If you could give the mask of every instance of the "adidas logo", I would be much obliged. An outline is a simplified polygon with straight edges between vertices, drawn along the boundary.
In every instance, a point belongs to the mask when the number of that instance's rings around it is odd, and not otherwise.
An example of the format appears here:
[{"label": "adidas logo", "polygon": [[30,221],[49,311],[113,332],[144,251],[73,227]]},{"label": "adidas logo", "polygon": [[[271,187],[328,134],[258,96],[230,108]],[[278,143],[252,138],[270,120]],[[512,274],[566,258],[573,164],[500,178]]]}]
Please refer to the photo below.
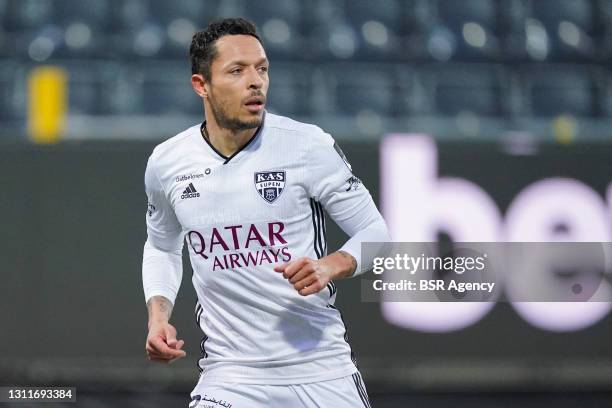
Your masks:
[{"label": "adidas logo", "polygon": [[198,193],[192,183],[190,183],[186,189],[183,192],[181,196],[182,199],[193,198],[200,197],[200,193]]}]

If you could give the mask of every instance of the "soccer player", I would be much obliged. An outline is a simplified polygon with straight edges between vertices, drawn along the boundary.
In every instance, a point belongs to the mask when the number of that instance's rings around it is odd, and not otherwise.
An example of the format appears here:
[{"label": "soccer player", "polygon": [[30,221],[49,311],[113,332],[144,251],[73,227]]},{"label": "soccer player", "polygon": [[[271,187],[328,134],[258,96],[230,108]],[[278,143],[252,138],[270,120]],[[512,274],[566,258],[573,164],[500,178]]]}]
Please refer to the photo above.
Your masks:
[{"label": "soccer player", "polygon": [[[194,272],[192,280],[197,294],[196,319],[205,336],[201,340],[200,378],[192,393],[190,407],[334,407],[370,407],[364,384],[352,356],[342,317],[334,305],[336,290],[334,280],[355,276],[367,269],[372,260],[361,259],[361,241],[389,241],[387,228],[367,189],[352,173],[349,163],[330,135],[315,127],[264,111],[269,81],[269,63],[255,26],[244,19],[227,19],[215,22],[194,35],[190,49],[193,89],[203,100],[205,120],[155,147],[144,172],[148,206],[146,218],[148,237],[144,247],[142,276],[149,317],[146,350],[151,361],[169,362],[186,355],[169,320],[182,276],[181,250],[186,242]],[[351,237],[339,250],[328,255],[325,235],[325,212]]]}]

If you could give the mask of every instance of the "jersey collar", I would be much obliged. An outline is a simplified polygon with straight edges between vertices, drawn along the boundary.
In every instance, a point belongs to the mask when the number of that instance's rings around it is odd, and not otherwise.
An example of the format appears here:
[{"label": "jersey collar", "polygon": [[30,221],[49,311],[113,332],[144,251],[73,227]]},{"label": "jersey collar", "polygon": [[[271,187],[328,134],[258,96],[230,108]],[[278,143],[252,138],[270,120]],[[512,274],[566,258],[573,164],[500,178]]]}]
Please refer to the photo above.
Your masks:
[{"label": "jersey collar", "polygon": [[265,109],[262,118],[262,123],[258,128],[255,133],[249,140],[246,144],[239,149],[230,156],[225,156],[220,152],[210,143],[209,139],[204,136],[205,131],[206,120],[204,120],[200,126],[200,138],[204,140],[204,141],[217,156],[224,160],[223,164],[226,164],[244,150],[255,141],[262,132],[264,125],[266,113]]}]

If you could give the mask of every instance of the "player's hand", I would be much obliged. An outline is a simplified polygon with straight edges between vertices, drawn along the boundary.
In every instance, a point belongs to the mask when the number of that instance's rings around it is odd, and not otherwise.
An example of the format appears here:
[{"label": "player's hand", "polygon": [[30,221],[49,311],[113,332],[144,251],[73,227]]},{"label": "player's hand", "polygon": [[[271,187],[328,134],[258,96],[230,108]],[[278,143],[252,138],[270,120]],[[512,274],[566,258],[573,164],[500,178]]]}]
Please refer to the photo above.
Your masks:
[{"label": "player's hand", "polygon": [[342,251],[337,251],[318,260],[303,257],[287,263],[275,266],[274,270],[283,274],[283,277],[291,283],[301,296],[305,296],[316,293],[324,289],[331,280],[335,279],[348,277],[354,273],[357,264],[355,258],[346,252]]},{"label": "player's hand", "polygon": [[155,322],[150,325],[145,347],[147,353],[148,359],[155,362],[170,363],[178,359],[186,356],[186,352],[182,348],[184,344],[184,340],[177,340],[177,331],[172,325],[166,322]]},{"label": "player's hand", "polygon": [[304,257],[274,267],[275,271],[283,274],[283,277],[291,283],[301,296],[306,296],[312,294],[317,293],[326,287],[333,277],[333,271],[332,267],[324,258],[317,260]]}]

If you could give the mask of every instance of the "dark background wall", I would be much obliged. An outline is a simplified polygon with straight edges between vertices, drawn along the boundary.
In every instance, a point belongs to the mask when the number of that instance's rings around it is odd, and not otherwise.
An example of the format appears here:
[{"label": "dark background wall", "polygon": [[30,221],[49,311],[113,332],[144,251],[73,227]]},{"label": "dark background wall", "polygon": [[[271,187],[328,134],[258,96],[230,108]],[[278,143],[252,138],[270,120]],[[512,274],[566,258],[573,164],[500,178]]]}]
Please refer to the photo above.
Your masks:
[{"label": "dark background wall", "polygon": [[[135,377],[146,375],[132,367],[147,367],[143,346],[146,335],[146,313],[140,275],[142,248],[146,236],[144,220],[146,198],[143,188],[143,174],[147,158],[154,145],[150,143],[66,143],[54,147],[6,146],[0,150],[1,216],[0,252],[1,256],[0,313],[0,378],[32,378],[37,362],[55,372],[66,367],[65,378],[76,380],[83,370],[69,371],[70,367],[97,367],[103,370],[102,361],[115,361]],[[523,371],[510,382],[526,387],[546,383],[546,373],[557,372],[560,366],[574,368],[582,363],[582,386],[608,387],[610,376],[595,369],[612,358],[612,318],[608,316],[588,329],[570,333],[553,333],[534,328],[520,318],[508,304],[499,304],[477,324],[458,332],[443,334],[425,334],[393,326],[384,320],[378,304],[360,302],[359,279],[339,282],[338,304],[345,317],[351,341],[366,375],[375,388],[453,384],[458,387],[478,385],[477,373],[487,385],[500,375],[498,385],[508,381],[506,369],[511,366]],[[521,156],[509,155],[495,143],[481,144],[439,143],[440,174],[464,177],[476,183],[494,197],[502,211],[523,187],[543,177],[558,176],[572,177],[587,183],[603,197],[607,185],[612,179],[611,145],[542,146],[536,155]],[[182,288],[172,317],[189,353],[183,367],[187,376],[172,380],[193,383],[200,336],[193,315],[195,295],[191,285],[191,268],[185,263]],[[380,182],[378,145],[373,143],[344,143],[343,148],[358,175],[378,200]],[[345,238],[335,225],[329,224],[329,249],[337,248]],[[113,382],[113,375],[101,378],[89,373],[91,381]]]}]

